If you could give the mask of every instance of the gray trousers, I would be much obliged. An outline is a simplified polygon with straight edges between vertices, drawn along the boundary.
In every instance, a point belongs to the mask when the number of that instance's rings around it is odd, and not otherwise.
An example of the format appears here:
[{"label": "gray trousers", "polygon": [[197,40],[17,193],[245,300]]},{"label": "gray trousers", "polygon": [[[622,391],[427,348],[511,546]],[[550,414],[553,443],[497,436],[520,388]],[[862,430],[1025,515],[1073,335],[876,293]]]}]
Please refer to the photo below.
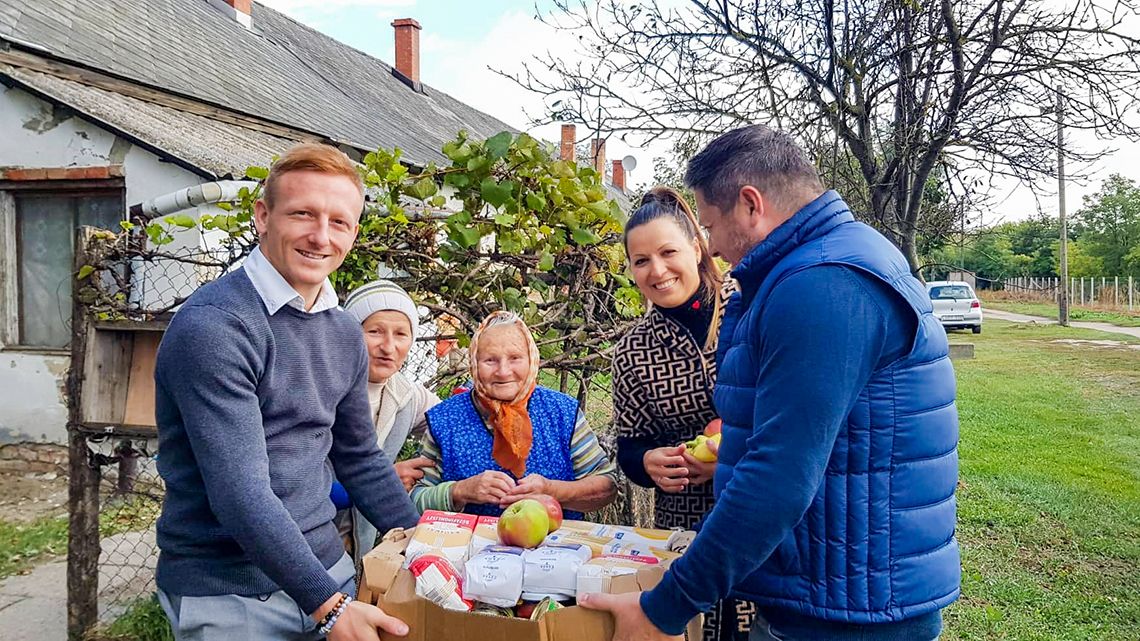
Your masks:
[{"label": "gray trousers", "polygon": [[[170,622],[176,641],[229,641],[239,639],[262,640],[315,641],[322,638],[317,632],[316,622],[290,597],[281,590],[267,594],[254,596],[224,595],[210,596],[175,596],[158,589],[158,599]],[[329,571],[330,575],[341,584],[340,591],[355,597],[355,569],[351,558],[346,553]]]}]

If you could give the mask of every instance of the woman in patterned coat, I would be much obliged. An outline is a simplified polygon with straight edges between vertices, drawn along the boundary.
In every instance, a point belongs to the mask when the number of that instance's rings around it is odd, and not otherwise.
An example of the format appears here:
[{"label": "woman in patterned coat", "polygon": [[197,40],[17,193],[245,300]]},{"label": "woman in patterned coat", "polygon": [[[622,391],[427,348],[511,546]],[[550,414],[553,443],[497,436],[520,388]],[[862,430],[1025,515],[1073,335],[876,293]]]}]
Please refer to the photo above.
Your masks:
[{"label": "woman in patterned coat", "polygon": [[[617,343],[613,361],[613,395],[619,466],[632,482],[655,491],[655,527],[692,529],[713,506],[712,478],[716,463],[702,463],[691,456],[682,444],[699,434],[716,416],[712,401],[717,335],[723,306],[732,288],[711,256],[694,214],[679,193],[665,186],[649,190],[625,226],[625,246],[633,279],[651,307],[646,317]],[[754,607],[752,603],[724,601],[706,615],[705,638],[712,641],[747,638]]]},{"label": "woman in patterned coat", "polygon": [[615,469],[572,397],[536,384],[539,362],[538,350],[529,329],[515,313],[495,311],[476,330],[469,349],[470,371],[474,389],[454,396],[427,412],[428,429],[423,442],[422,455],[435,463],[414,486],[410,496],[417,507],[497,516],[512,503],[541,494],[553,495],[563,505],[565,518],[580,519],[583,512],[596,510],[610,503],[616,494]]}]

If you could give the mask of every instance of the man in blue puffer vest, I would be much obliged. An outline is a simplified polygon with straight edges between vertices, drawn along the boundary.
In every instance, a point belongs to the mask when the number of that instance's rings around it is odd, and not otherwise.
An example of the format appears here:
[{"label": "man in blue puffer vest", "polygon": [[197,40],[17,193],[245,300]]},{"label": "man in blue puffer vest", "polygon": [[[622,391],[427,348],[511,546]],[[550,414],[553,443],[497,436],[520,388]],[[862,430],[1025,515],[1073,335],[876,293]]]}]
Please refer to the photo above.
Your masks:
[{"label": "man in blue puffer vest", "polygon": [[788,135],[757,125],[724,133],[690,161],[685,180],[695,192],[701,224],[708,231],[711,251],[732,263],[741,290],[728,304],[720,335],[719,376],[713,398],[724,427],[715,482],[717,502],[692,544],[655,589],[636,595],[591,595],[580,598],[582,605],[613,611],[618,623],[615,641],[653,639],[679,634],[688,620],[728,595],[757,602],[760,613],[751,633],[754,640],[932,640],[941,632],[941,610],[959,597],[960,557],[954,535],[958,429],[954,378],[945,333],[932,314],[929,298],[898,249],[872,228],[856,221],[837,192],[824,190],[813,165]]}]

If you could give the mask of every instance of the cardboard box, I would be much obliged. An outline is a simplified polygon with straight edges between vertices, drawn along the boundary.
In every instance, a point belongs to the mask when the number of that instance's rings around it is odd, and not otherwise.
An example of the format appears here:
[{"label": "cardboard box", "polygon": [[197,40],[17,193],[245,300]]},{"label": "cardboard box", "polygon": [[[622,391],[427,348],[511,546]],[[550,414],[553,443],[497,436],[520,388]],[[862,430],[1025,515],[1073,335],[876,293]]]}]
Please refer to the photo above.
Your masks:
[{"label": "cardboard box", "polygon": [[[410,629],[408,636],[398,637],[380,634],[385,641],[541,641],[611,641],[614,631],[614,621],[608,613],[593,611],[576,606],[567,607],[546,614],[540,621],[492,616],[447,610],[416,595],[413,575],[403,568],[403,552],[410,538],[407,531],[397,529],[385,534],[383,541],[363,558],[363,576],[358,593],[358,600],[378,605],[387,613],[406,622]],[[610,593],[632,592],[650,589],[659,582],[664,572],[665,565],[650,565],[632,575],[613,577],[610,584]],[[702,617],[698,616],[688,626],[685,637],[694,641],[701,640]]]}]

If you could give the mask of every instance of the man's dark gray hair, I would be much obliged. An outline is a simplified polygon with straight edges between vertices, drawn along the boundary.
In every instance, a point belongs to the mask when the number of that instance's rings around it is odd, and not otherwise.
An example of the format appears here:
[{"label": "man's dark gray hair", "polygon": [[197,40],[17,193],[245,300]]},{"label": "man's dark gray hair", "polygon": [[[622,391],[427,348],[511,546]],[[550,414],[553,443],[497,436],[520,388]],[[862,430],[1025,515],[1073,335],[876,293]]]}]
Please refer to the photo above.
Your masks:
[{"label": "man's dark gray hair", "polygon": [[778,205],[785,205],[806,195],[818,195],[823,189],[817,170],[807,157],[803,149],[787,134],[762,125],[752,125],[727,132],[714,140],[689,161],[684,179],[687,186],[700,192],[705,201],[723,211],[733,207],[742,186],[751,185]]}]

